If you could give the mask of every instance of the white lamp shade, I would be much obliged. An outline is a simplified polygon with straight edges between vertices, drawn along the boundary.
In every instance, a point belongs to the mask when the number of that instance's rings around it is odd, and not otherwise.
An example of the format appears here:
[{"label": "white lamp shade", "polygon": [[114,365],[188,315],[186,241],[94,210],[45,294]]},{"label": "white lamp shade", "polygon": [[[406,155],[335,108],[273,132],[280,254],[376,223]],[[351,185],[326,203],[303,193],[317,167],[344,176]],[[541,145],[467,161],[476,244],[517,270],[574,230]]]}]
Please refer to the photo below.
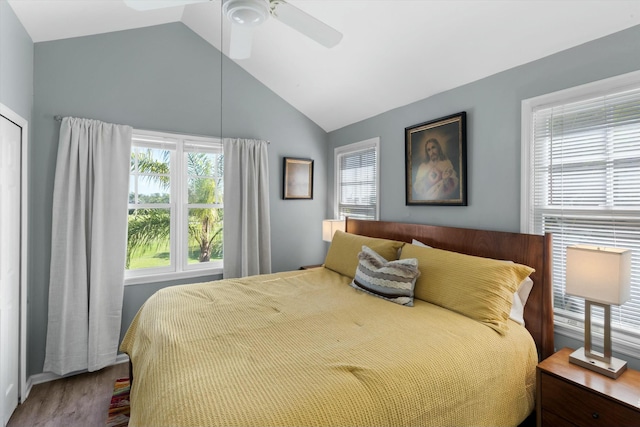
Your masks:
[{"label": "white lamp shade", "polygon": [[333,236],[337,230],[345,231],[345,220],[323,220],[322,227],[322,235],[324,241],[329,242],[332,240]]},{"label": "white lamp shade", "polygon": [[616,248],[606,248],[588,245],[577,245],[567,247],[566,269],[566,293],[599,303],[620,305],[626,302],[630,297],[630,278],[631,250]]}]

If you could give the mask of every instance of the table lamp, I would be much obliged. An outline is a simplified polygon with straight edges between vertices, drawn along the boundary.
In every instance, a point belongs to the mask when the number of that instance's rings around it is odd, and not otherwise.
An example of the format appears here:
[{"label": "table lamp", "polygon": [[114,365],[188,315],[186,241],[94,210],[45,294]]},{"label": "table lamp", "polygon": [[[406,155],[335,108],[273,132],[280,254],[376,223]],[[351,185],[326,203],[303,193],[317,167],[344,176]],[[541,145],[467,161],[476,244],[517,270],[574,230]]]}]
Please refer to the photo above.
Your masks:
[{"label": "table lamp", "polygon": [[334,219],[330,220],[323,220],[322,225],[323,240],[327,242],[331,242],[333,236],[337,230],[345,231],[345,220]]},{"label": "table lamp", "polygon": [[[620,376],[627,366],[628,362],[612,357],[611,332],[611,304],[621,305],[630,298],[630,273],[631,251],[626,249],[601,247],[588,245],[577,245],[567,247],[566,258],[566,287],[565,292],[570,295],[585,298],[585,339],[584,347],[577,350],[570,355],[570,362],[602,374],[614,379]],[[604,310],[604,332],[603,353],[599,353],[592,350],[591,322],[591,306],[601,306]]]}]

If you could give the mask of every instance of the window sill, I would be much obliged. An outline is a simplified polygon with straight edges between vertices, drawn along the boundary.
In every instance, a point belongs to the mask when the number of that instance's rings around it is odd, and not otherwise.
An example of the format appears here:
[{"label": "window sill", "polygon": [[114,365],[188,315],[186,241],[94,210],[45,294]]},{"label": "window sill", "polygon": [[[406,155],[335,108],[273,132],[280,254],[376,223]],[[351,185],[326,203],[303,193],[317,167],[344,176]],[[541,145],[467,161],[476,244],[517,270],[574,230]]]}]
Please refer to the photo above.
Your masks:
[{"label": "window sill", "polygon": [[[637,358],[640,351],[640,335],[635,335],[616,330],[612,330],[612,341],[614,352]],[[569,318],[556,313],[554,321],[554,333],[583,342],[584,340],[584,322]],[[599,340],[604,339],[597,326],[593,332],[593,336]]]},{"label": "window sill", "polygon": [[125,278],[124,285],[127,286],[142,284],[164,282],[183,279],[218,275],[222,276],[223,272],[223,268],[219,267],[217,268],[191,270],[187,271],[157,274],[132,277]]}]

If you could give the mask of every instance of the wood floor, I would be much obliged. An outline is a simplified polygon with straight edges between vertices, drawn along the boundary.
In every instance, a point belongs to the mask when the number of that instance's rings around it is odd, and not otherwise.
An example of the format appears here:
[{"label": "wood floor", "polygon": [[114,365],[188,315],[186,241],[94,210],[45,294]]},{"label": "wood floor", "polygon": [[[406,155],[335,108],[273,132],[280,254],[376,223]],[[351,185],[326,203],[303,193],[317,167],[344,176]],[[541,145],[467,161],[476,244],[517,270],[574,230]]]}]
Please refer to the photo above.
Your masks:
[{"label": "wood floor", "polygon": [[36,385],[32,389],[26,401],[16,409],[9,421],[7,427],[104,427],[113,390],[115,379],[128,376],[128,363],[122,363],[91,373],[87,373]]}]

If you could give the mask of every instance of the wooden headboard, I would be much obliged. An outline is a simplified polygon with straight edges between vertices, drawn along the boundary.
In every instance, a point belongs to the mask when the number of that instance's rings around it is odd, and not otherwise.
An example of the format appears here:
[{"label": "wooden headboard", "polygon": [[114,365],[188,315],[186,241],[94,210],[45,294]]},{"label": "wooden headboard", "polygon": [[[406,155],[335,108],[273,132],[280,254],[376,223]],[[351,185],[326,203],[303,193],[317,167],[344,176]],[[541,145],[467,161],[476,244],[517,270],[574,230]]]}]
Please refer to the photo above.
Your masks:
[{"label": "wooden headboard", "polygon": [[537,271],[531,274],[534,285],[526,305],[524,315],[526,326],[536,343],[540,360],[552,355],[554,351],[551,264],[552,239],[551,234],[537,235],[437,226],[381,221],[346,219],[346,231],[353,234],[410,242],[414,239],[433,247],[472,255],[504,260],[509,260],[532,267]]}]

